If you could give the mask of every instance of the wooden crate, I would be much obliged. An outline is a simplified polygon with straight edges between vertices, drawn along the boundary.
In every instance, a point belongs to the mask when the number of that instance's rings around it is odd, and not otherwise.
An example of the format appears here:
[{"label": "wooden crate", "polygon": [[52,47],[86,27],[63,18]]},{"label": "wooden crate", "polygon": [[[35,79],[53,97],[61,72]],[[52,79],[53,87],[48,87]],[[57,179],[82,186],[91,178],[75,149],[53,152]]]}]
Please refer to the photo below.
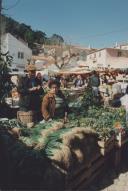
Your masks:
[{"label": "wooden crate", "polygon": [[23,112],[25,111],[18,111],[17,114],[17,120],[24,125],[27,125],[27,123],[31,123],[35,121],[36,115],[33,111]]},{"label": "wooden crate", "polygon": [[56,165],[53,165],[64,175],[63,178],[64,176],[63,182],[64,180],[65,185],[64,189],[67,190],[71,190],[69,191],[76,190],[86,190],[87,187],[100,176],[101,176],[102,172],[104,172],[107,168],[107,164],[108,166],[111,159],[109,155],[111,152],[110,153],[107,155],[104,156],[100,154],[102,153],[98,153],[91,159],[89,164],[86,164],[84,163],[79,166],[74,166],[74,170],[72,171],[70,170],[68,171],[61,168]]},{"label": "wooden crate", "polygon": [[79,186],[78,188],[77,186],[77,190],[79,191],[80,190],[87,190],[85,189],[89,187],[87,186],[91,186],[89,185],[100,176],[104,171],[106,167],[103,162],[102,166],[99,166],[91,175],[88,179],[85,180],[87,181],[83,181]]},{"label": "wooden crate", "polygon": [[101,157],[101,154],[99,153],[98,153],[94,155],[92,159],[90,159],[90,162],[88,164],[86,163],[87,164],[83,163],[79,166],[76,166],[78,167],[72,170],[74,171],[71,171],[68,173],[66,178],[68,179],[66,180],[71,180],[72,181],[75,177],[76,179],[78,175],[79,176],[80,173],[86,169],[90,168],[94,160],[95,161],[100,158],[98,157]]},{"label": "wooden crate", "polygon": [[79,189],[77,190],[84,188],[90,184],[103,170],[105,165],[104,166],[106,159],[106,158],[102,156],[102,155],[98,153],[97,156],[96,156],[91,160],[89,165],[88,166],[86,165],[80,166],[82,167],[78,169],[72,176],[67,174],[65,182],[66,184],[66,189],[69,190],[74,190],[75,188],[75,190]]},{"label": "wooden crate", "polygon": [[114,148],[115,144],[115,136],[113,136],[107,140],[102,140],[98,141],[98,145],[99,145],[101,153],[103,156],[107,154]]},{"label": "wooden crate", "polygon": [[120,165],[121,161],[121,148],[116,148],[115,152],[114,165],[116,168]]},{"label": "wooden crate", "polygon": [[61,171],[62,174],[63,172],[65,179],[64,178],[65,186],[65,190],[78,190],[85,189],[96,179],[107,169],[107,166],[111,160],[111,154],[114,152],[111,152],[115,145],[115,138],[114,136],[112,137],[106,141],[99,141],[99,145],[102,151],[103,152],[97,152],[92,158],[88,164],[86,163],[82,163],[82,164],[78,166],[74,166],[74,169],[70,170],[71,171],[66,171],[62,169],[60,169]]}]

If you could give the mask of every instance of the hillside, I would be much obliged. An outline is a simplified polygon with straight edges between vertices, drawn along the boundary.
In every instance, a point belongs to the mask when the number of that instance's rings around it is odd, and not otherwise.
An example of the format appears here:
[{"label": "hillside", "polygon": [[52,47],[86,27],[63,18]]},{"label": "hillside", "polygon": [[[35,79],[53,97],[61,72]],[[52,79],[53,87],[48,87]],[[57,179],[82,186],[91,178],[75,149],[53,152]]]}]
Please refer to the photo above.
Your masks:
[{"label": "hillside", "polygon": [[5,31],[2,32],[5,32],[10,33],[16,37],[16,38],[20,38],[24,40],[24,41],[28,43],[28,46],[32,49],[36,47],[36,44],[44,44],[53,45],[51,44],[61,45],[64,41],[63,37],[57,34],[54,34],[50,37],[48,37],[46,33],[40,30],[36,30],[36,31],[31,28],[31,26],[27,25],[24,23],[20,23],[16,21],[10,17],[4,16],[3,14],[2,19],[2,21],[3,27]]}]

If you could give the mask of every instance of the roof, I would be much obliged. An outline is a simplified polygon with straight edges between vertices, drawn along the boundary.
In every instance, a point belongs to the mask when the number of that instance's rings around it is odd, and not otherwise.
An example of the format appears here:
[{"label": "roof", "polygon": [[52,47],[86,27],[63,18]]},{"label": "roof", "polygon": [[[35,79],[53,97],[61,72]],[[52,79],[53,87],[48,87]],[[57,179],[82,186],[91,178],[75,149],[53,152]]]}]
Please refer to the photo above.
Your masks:
[{"label": "roof", "polygon": [[103,48],[98,50],[97,50],[88,54],[89,55],[93,54],[97,52],[99,52],[103,50],[114,50],[119,51],[119,50],[123,52],[124,51],[128,51],[128,50],[119,49],[113,48]]},{"label": "roof", "polygon": [[128,46],[128,43],[121,43],[116,46],[116,47],[119,46]]}]

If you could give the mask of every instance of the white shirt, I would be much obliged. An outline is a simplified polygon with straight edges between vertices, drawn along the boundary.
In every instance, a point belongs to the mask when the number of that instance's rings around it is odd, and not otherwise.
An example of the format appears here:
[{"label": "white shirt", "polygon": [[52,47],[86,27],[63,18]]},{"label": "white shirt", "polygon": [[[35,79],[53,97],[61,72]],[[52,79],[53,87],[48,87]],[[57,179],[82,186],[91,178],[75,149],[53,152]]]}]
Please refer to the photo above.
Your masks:
[{"label": "white shirt", "polygon": [[112,85],[112,89],[113,95],[118,94],[119,94],[123,91],[121,91],[121,87],[120,83],[116,83]]},{"label": "white shirt", "polygon": [[125,107],[128,112],[128,94],[124,95],[121,99],[120,97],[121,104],[122,106],[126,106]]},{"label": "white shirt", "polygon": [[121,83],[121,88],[122,90],[126,90],[126,89],[128,85],[128,83],[124,82]]}]

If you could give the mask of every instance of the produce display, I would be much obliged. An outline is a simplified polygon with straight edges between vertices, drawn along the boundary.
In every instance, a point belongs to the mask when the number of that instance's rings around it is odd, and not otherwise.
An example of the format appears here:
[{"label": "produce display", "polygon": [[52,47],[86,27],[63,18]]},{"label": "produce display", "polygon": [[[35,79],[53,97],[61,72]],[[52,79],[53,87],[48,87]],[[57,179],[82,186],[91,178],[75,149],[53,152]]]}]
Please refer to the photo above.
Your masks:
[{"label": "produce display", "polygon": [[13,119],[9,120],[8,118],[0,118],[0,130],[10,130],[14,128],[15,127],[19,128],[23,128],[23,125],[20,124],[17,120],[18,119]]},{"label": "produce display", "polygon": [[[97,99],[93,99],[91,91],[88,91],[76,101],[69,103],[70,111],[68,118],[69,122],[65,123],[61,120],[53,120],[50,122],[40,123],[36,124],[33,128],[28,128],[22,125],[15,120],[1,119],[0,122],[0,130],[2,139],[7,151],[7,155],[9,159],[9,163],[11,167],[10,174],[14,173],[14,177],[17,176],[16,180],[11,180],[11,182],[17,182],[17,186],[22,185],[26,188],[30,186],[30,182],[36,179],[34,183],[32,188],[37,185],[40,189],[55,186],[59,180],[61,189],[63,182],[63,173],[58,172],[55,165],[66,173],[72,174],[76,170],[82,165],[88,165],[93,157],[98,153],[100,153],[100,149],[98,143],[99,140],[107,140],[117,133],[118,133],[120,129],[124,129],[127,131],[126,117],[125,108],[120,108],[114,109],[110,107],[107,108],[99,105],[101,100]],[[47,178],[50,181],[46,184]]]},{"label": "produce display", "polygon": [[[21,132],[19,139],[15,139],[7,130],[7,120],[5,125],[6,131],[1,135],[1,139],[4,146],[4,150],[6,151],[7,161],[2,161],[6,167],[8,163],[8,170],[9,174],[6,178],[6,182],[7,188],[13,188],[13,187],[22,189],[33,188],[38,188],[42,189],[51,188],[58,186],[58,189],[62,188],[63,183],[64,185],[63,173],[53,166],[56,165],[66,171],[70,171],[71,172],[78,168],[78,166],[85,162],[88,164],[93,154],[94,156],[98,149],[97,138],[97,134],[92,130],[87,130],[84,128],[66,128],[61,121],[52,121],[51,123],[39,124],[36,125],[35,128],[29,129],[22,127]],[[8,130],[9,128],[10,122],[8,119]],[[4,128],[4,124],[2,122],[2,129]],[[59,185],[57,184],[59,179]]]},{"label": "produce display", "polygon": [[36,124],[34,128],[28,129],[22,126],[15,120],[1,120],[0,123],[0,129],[4,129],[4,128],[9,130],[14,127],[20,128],[20,135],[19,140],[26,144],[27,146],[36,150],[42,150],[40,151],[48,156],[48,152],[48,148],[55,149],[58,145],[57,149],[62,147],[63,146],[63,142],[62,137],[67,134],[71,136],[72,132],[75,128],[79,128],[81,132],[85,131],[89,129],[97,134],[98,138],[103,140],[107,140],[109,138],[114,134],[115,134],[119,125],[119,123],[121,127],[126,129],[125,110],[122,108],[115,109],[92,106],[87,108],[87,110],[79,112],[79,114],[77,110],[73,114],[69,114],[69,122],[65,124],[60,120],[56,121],[54,120],[51,122],[47,122],[43,124]]}]

